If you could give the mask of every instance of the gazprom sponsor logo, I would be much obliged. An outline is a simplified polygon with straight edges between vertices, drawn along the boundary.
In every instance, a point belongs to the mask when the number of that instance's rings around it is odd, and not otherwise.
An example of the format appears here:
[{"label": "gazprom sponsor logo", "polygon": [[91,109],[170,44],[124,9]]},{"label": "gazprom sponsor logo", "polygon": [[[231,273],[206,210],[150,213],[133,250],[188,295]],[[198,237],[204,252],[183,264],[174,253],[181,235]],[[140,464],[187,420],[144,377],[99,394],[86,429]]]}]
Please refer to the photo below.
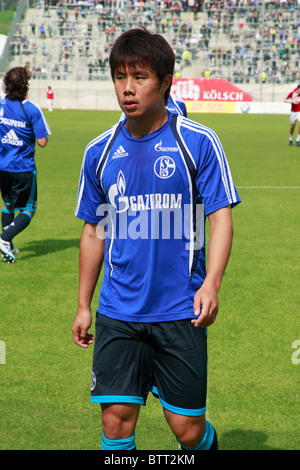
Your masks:
[{"label": "gazprom sponsor logo", "polygon": [[177,152],[179,151],[178,147],[173,147],[163,146],[162,141],[161,139],[154,147],[155,151],[160,152]]},{"label": "gazprom sponsor logo", "polygon": [[4,112],[3,111],[3,107],[1,110],[2,114],[0,114],[0,124],[4,124],[9,126],[22,128],[26,128],[26,123],[22,121],[19,121],[8,118],[3,117]]},{"label": "gazprom sponsor logo", "polygon": [[[204,208],[202,204],[197,204],[195,207],[189,204],[183,204],[183,193],[149,193],[133,195],[128,193],[126,185],[126,180],[123,172],[119,171],[116,183],[111,185],[108,192],[108,203],[99,205],[97,209],[96,215],[101,218],[97,228],[97,233],[99,238],[122,239],[183,239],[187,250],[198,248],[203,246],[204,240]],[[105,231],[101,227],[108,227]]]},{"label": "gazprom sponsor logo", "polygon": [[[180,209],[182,204],[182,194],[157,193],[133,195],[129,196],[125,195],[126,187],[126,183],[124,175],[122,171],[119,171],[116,184],[112,185],[109,189],[108,194],[110,204],[115,208],[117,213],[125,212],[130,209],[132,212],[144,210],[146,211],[156,209]],[[170,172],[169,176],[176,170],[171,166],[172,170],[170,171],[167,166],[164,170]],[[175,164],[172,159],[173,164]]]}]

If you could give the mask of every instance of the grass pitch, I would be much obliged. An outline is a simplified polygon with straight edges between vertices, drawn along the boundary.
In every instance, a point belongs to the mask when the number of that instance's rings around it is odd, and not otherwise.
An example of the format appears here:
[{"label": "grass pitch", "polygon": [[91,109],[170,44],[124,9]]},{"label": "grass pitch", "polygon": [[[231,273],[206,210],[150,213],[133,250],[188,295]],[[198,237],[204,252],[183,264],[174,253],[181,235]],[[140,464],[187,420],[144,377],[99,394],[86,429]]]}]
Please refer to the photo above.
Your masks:
[{"label": "grass pitch", "polygon": [[[207,416],[217,429],[220,449],[251,450],[277,449],[294,450],[300,448],[299,389],[300,365],[292,361],[294,341],[300,340],[299,316],[300,148],[288,146],[289,116],[193,114],[191,118],[214,129],[222,141],[242,203],[233,210],[234,224],[234,239],[232,255],[225,274],[220,295],[220,312],[216,323],[208,329],[209,345],[209,372]],[[79,176],[83,154],[86,144],[118,120],[120,112],[74,111],[55,111],[51,113],[44,111],[52,132],[46,149],[37,149],[36,156],[38,172],[38,210],[30,226],[13,241],[20,252],[14,265],[0,264],[1,288],[0,339],[5,345],[5,364],[0,364],[0,450],[16,449],[99,449],[101,427],[99,406],[90,403],[89,388],[93,348],[82,350],[73,343],[71,328],[77,307],[78,261],[78,247],[83,223],[74,216]],[[168,450],[177,449],[177,443],[165,423],[159,402],[149,395],[147,406],[141,409],[136,435],[137,449]],[[97,291],[93,301],[93,311],[97,310]]]}]

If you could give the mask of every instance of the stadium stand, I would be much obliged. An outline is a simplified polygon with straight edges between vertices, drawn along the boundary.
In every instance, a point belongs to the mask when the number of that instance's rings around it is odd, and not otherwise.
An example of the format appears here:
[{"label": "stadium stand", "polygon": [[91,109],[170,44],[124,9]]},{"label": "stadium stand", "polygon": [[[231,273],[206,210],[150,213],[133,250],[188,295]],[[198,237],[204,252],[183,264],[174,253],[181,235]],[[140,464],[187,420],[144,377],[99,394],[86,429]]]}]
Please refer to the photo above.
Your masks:
[{"label": "stadium stand", "polygon": [[176,56],[176,75],[187,77],[222,77],[234,83],[241,84],[265,82],[281,84],[293,82],[300,77],[300,0],[221,0],[217,1],[205,0],[201,2],[194,0],[173,1],[165,0],[147,0],[71,1],[38,2],[35,7],[26,9],[24,17],[10,43],[10,66],[28,64],[32,71],[32,79],[71,80],[109,80],[108,55],[112,43],[119,34],[126,29],[140,25],[145,26],[164,35],[172,45]]}]

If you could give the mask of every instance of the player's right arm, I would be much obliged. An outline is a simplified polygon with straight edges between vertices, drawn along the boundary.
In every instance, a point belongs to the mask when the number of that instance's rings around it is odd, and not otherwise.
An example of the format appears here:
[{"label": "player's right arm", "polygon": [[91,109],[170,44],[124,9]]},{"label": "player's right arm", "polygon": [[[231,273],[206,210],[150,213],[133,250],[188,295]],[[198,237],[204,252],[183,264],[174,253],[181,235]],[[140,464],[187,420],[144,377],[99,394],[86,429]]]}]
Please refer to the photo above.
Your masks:
[{"label": "player's right arm", "polygon": [[285,97],[283,101],[287,103],[292,103],[292,101],[293,91],[291,92]]},{"label": "player's right arm", "polygon": [[[94,337],[88,331],[92,322],[92,318],[90,305],[99,276],[103,262],[104,256],[104,247],[105,241],[104,237],[99,237],[99,230],[105,230],[103,228],[85,221],[80,242],[79,257],[79,279],[78,302],[78,311],[72,326],[72,331],[74,342],[81,347],[87,348],[94,341]],[[98,232],[97,236],[96,228]]]}]

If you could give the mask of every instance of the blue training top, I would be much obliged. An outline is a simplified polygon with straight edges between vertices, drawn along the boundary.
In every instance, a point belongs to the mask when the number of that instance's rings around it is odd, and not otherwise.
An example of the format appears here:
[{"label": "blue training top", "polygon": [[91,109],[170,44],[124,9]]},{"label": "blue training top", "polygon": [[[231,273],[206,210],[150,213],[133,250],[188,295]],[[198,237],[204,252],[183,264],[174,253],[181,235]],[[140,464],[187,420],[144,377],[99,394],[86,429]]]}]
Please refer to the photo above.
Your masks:
[{"label": "blue training top", "polygon": [[170,111],[176,114],[182,115],[186,117],[187,117],[187,111],[185,103],[183,99],[173,97],[171,94],[168,99],[167,105],[166,108]]},{"label": "blue training top", "polygon": [[[1,143],[0,150],[0,170],[10,172],[25,172],[35,170],[36,167],[34,158],[35,152],[35,139],[39,139],[49,136],[51,132],[44,116],[40,108],[35,104],[27,99],[22,102],[15,100],[11,100],[4,96],[0,97],[0,139]],[[22,109],[22,104],[25,110]]]},{"label": "blue training top", "polygon": [[146,322],[167,321],[177,319],[194,318],[193,307],[194,294],[201,287],[206,274],[205,251],[205,216],[228,205],[234,206],[240,202],[221,143],[213,131],[189,119],[169,112],[167,122],[159,129],[141,138],[133,138],[124,125],[126,120],[121,121],[98,137],[87,146],[83,160],[79,185],[76,216],[93,224],[106,224],[107,228],[105,241],[104,278],[100,291],[99,312],[113,318],[128,321]]}]

